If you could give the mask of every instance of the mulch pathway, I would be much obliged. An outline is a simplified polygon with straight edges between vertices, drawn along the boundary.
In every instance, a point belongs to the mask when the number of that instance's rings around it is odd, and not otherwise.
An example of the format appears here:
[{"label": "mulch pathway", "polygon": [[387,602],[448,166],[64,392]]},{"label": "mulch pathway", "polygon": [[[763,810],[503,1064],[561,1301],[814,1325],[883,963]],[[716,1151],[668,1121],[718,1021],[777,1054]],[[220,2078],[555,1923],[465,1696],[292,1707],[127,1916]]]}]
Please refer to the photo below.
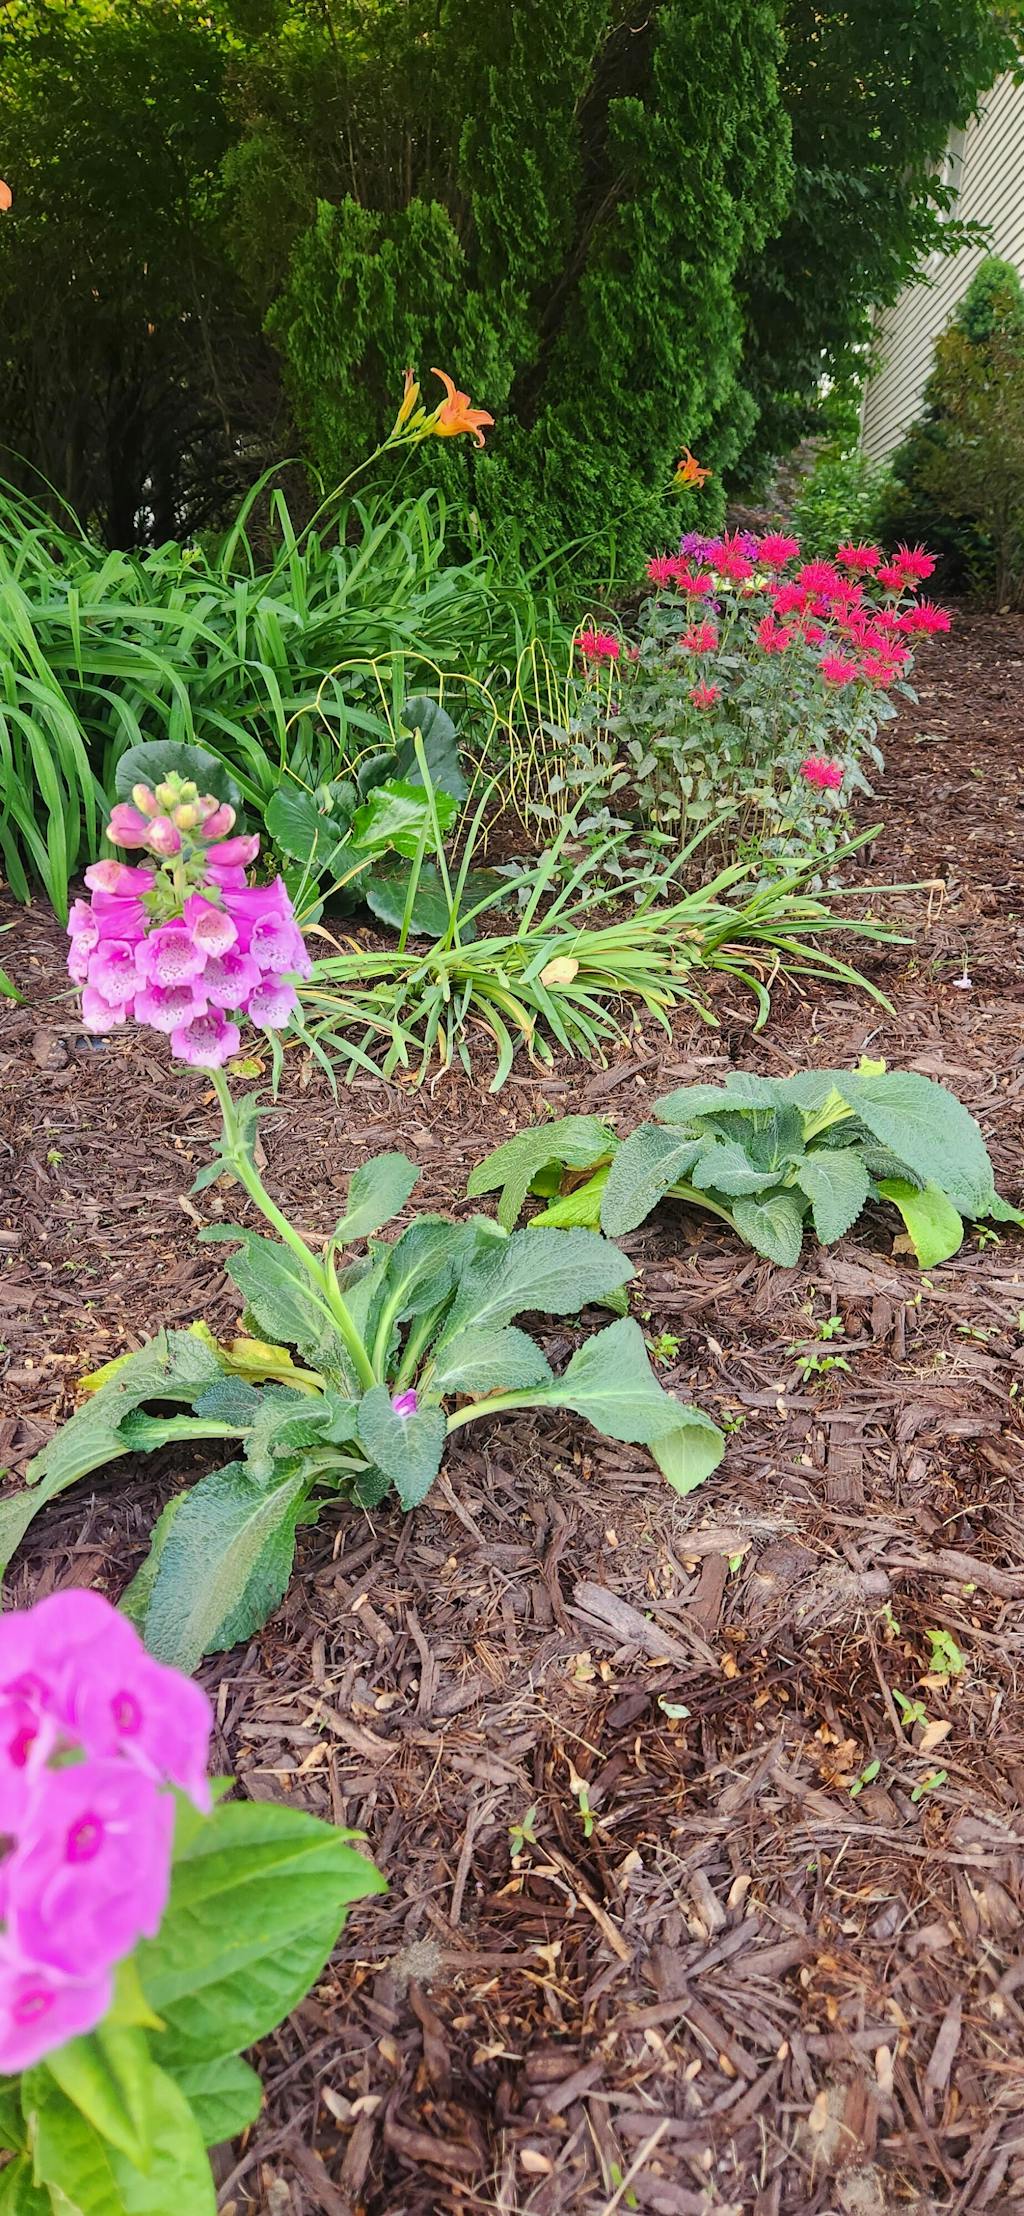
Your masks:
[{"label": "mulch pathway", "polygon": [[[701,1219],[667,1208],[631,1240],[645,1322],[679,1343],[663,1375],[731,1426],[728,1458],[707,1487],[683,1503],[660,1487],[638,1451],[600,1440],[569,1417],[507,1419],[454,1440],[443,1480],[415,1516],[341,1514],[305,1536],[289,1598],[257,1640],[205,1669],[220,1721],[220,1757],[249,1795],[287,1798],[365,1831],[391,1891],[354,1912],[330,1971],[260,2057],[269,2098],[259,2126],[221,2165],[224,2216],[470,2216],[470,2211],[691,2216],[875,2216],[1008,2210],[1024,2201],[1024,1806],[1024,1456],[1024,1252],[1019,1235],[971,1234],[956,1260],[924,1278],[895,1244],[891,1216],[787,1272],[767,1265]],[[315,1070],[290,1067],[283,1118],[264,1127],[271,1186],[321,1232],[338,1214],[343,1176],[369,1152],[400,1144],[423,1166],[419,1202],[458,1209],[471,1163],[547,1100],[634,1123],[658,1091],[738,1065],[772,1073],[874,1053],[949,1081],[982,1121],[1007,1195],[1022,1191],[1024,859],[1024,618],[965,618],[924,657],[920,703],[893,732],[871,880],[941,880],[945,898],[900,895],[915,941],[870,961],[897,1006],[891,1018],[850,992],[783,993],[761,1039],[720,994],[721,1031],[681,1021],[672,1044],[640,1034],[607,1070],[518,1071],[497,1100],[455,1075],[411,1096],[362,1080],[334,1103]],[[194,1231],[219,1196],[185,1197],[215,1128],[212,1100],[140,1035],[90,1048],[61,997],[61,936],[42,909],[18,917],[2,953],[31,1003],[0,1016],[1,1463],[16,1473],[70,1406],[77,1376],[162,1323],[230,1322],[236,1299]],[[42,1518],[10,1579],[18,1600],[73,1580],[119,1590],[183,1461],[169,1451],[75,1490]],[[838,1315],[843,1369],[805,1380],[793,1347]],[[933,1631],[950,1632],[965,1660],[953,1678],[930,1668]]]}]

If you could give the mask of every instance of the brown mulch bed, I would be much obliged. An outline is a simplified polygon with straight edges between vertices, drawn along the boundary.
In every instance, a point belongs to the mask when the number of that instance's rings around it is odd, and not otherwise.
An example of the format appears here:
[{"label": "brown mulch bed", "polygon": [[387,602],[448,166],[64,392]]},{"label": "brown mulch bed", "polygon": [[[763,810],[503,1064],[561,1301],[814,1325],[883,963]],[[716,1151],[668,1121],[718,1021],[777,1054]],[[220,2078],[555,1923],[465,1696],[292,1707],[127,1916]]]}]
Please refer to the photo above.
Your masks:
[{"label": "brown mulch bed", "polygon": [[[513,1418],[457,1436],[436,1493],[414,1516],[339,1514],[306,1536],[288,1600],[254,1644],[208,1666],[227,1764],[251,1796],[285,1797],[364,1830],[391,1892],[355,1910],[329,1974],[260,2056],[269,2098],[259,2128],[223,2163],[222,2209],[280,2216],[467,2216],[473,2211],[689,2216],[872,2216],[1006,2210],[1024,2202],[1024,1864],[1024,1457],[1024,1245],[972,1232],[956,1260],[924,1278],[895,1246],[891,1216],[789,1271],[771,1268],[704,1221],[667,1208],[630,1242],[649,1330],[678,1340],[665,1379],[731,1425],[728,1458],[707,1487],[684,1503],[659,1487],[638,1451],[600,1440],[569,1418]],[[891,736],[872,880],[941,879],[944,901],[900,896],[916,939],[870,964],[897,1004],[892,1018],[851,992],[780,993],[768,1032],[755,1041],[725,995],[720,1032],[681,1022],[673,1045],[639,1039],[607,1070],[518,1071],[496,1100],[458,1075],[409,1096],[362,1079],[334,1103],[315,1070],[290,1065],[284,1116],[264,1129],[269,1181],[305,1225],[325,1232],[338,1213],[344,1176],[370,1151],[401,1145],[422,1165],[421,1204],[459,1208],[471,1163],[546,1101],[634,1122],[658,1090],[738,1064],[772,1073],[874,1053],[949,1081],[982,1121],[1006,1193],[1021,1194],[1024,618],[965,618],[924,657],[921,701]],[[219,1196],[184,1199],[216,1121],[203,1085],[139,1036],[89,1047],[62,992],[60,931],[39,909],[4,940],[4,959],[31,1001],[0,1016],[0,1464],[17,1472],[70,1405],[77,1376],[162,1323],[231,1319],[236,1299],[194,1231]],[[168,1453],[73,1491],[42,1518],[10,1580],[18,1599],[72,1580],[119,1590],[181,1461]],[[792,1348],[837,1314],[848,1369],[804,1381]],[[950,1631],[966,1660],[952,1679],[929,1669],[931,1631]]]}]

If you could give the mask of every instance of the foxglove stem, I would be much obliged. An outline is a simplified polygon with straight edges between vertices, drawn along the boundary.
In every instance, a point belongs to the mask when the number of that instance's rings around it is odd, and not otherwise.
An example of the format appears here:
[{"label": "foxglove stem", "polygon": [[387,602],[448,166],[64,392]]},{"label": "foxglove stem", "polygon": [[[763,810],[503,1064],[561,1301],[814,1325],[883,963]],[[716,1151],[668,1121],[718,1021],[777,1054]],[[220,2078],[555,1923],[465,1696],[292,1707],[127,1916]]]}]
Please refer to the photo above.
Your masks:
[{"label": "foxglove stem", "polygon": [[333,1267],[328,1271],[267,1191],[244,1142],[226,1078],[219,1068],[209,1071],[222,1113],[225,1160],[274,1233],[295,1255],[342,1337],[364,1390],[376,1383],[372,1366],[353,1319],[340,1292]]}]

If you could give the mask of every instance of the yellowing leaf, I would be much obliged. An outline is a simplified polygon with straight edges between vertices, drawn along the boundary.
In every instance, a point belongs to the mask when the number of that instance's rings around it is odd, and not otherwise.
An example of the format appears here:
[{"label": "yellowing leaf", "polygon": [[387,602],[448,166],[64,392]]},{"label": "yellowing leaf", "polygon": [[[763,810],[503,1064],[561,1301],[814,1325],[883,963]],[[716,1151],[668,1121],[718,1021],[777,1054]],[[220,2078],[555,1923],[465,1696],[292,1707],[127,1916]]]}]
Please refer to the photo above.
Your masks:
[{"label": "yellowing leaf", "polygon": [[570,956],[560,956],[551,960],[540,973],[539,982],[544,986],[570,984],[578,974],[580,965],[577,958]]}]

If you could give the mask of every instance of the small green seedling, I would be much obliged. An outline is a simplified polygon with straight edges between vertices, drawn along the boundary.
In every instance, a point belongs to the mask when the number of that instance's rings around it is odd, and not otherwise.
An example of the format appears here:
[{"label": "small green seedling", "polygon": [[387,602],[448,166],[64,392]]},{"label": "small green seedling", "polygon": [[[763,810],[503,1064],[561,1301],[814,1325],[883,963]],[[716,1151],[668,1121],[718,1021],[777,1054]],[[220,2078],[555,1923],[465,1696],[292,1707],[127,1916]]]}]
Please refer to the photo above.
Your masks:
[{"label": "small green seedling", "polygon": [[786,1351],[795,1358],[801,1381],[808,1384],[813,1378],[823,1377],[832,1372],[851,1372],[851,1365],[844,1356],[817,1355],[809,1344],[792,1343]]},{"label": "small green seedling", "polygon": [[948,1781],[948,1773],[945,1769],[931,1772],[914,1787],[911,1794],[911,1801],[916,1804],[920,1802],[926,1794],[936,1791]]},{"label": "small green seedling", "polygon": [[652,1359],[656,1364],[667,1365],[675,1361],[679,1354],[681,1342],[678,1336],[668,1331],[663,1331],[652,1340],[648,1339],[648,1346]]},{"label": "small green seedling", "polygon": [[880,1760],[876,1758],[869,1762],[849,1787],[850,1798],[857,1798],[865,1786],[875,1781],[880,1773],[881,1765]]},{"label": "small green seedling", "polygon": [[954,1677],[962,1674],[966,1666],[966,1659],[949,1630],[941,1629],[927,1629],[925,1634],[930,1644],[929,1670],[932,1674]]},{"label": "small green seedling", "polygon": [[571,1788],[578,1805],[584,1839],[589,1841],[593,1834],[595,1826],[595,1819],[590,1806],[587,1782],[571,1768],[570,1773]]},{"label": "small green seedling", "polygon": [[537,1845],[537,1841],[534,1827],[538,1812],[537,1804],[532,1804],[519,1822],[511,1824],[508,1828],[510,1855],[513,1860],[517,1859],[523,1852],[527,1845]]},{"label": "small green seedling", "polygon": [[898,1688],[892,1687],[893,1698],[899,1709],[902,1723],[905,1729],[910,1729],[919,1724],[923,1726],[929,1721],[923,1700],[907,1697]]},{"label": "small green seedling", "polygon": [[899,1636],[901,1627],[894,1615],[891,1603],[887,1600],[883,1605],[881,1613],[887,1638],[893,1638]]}]

